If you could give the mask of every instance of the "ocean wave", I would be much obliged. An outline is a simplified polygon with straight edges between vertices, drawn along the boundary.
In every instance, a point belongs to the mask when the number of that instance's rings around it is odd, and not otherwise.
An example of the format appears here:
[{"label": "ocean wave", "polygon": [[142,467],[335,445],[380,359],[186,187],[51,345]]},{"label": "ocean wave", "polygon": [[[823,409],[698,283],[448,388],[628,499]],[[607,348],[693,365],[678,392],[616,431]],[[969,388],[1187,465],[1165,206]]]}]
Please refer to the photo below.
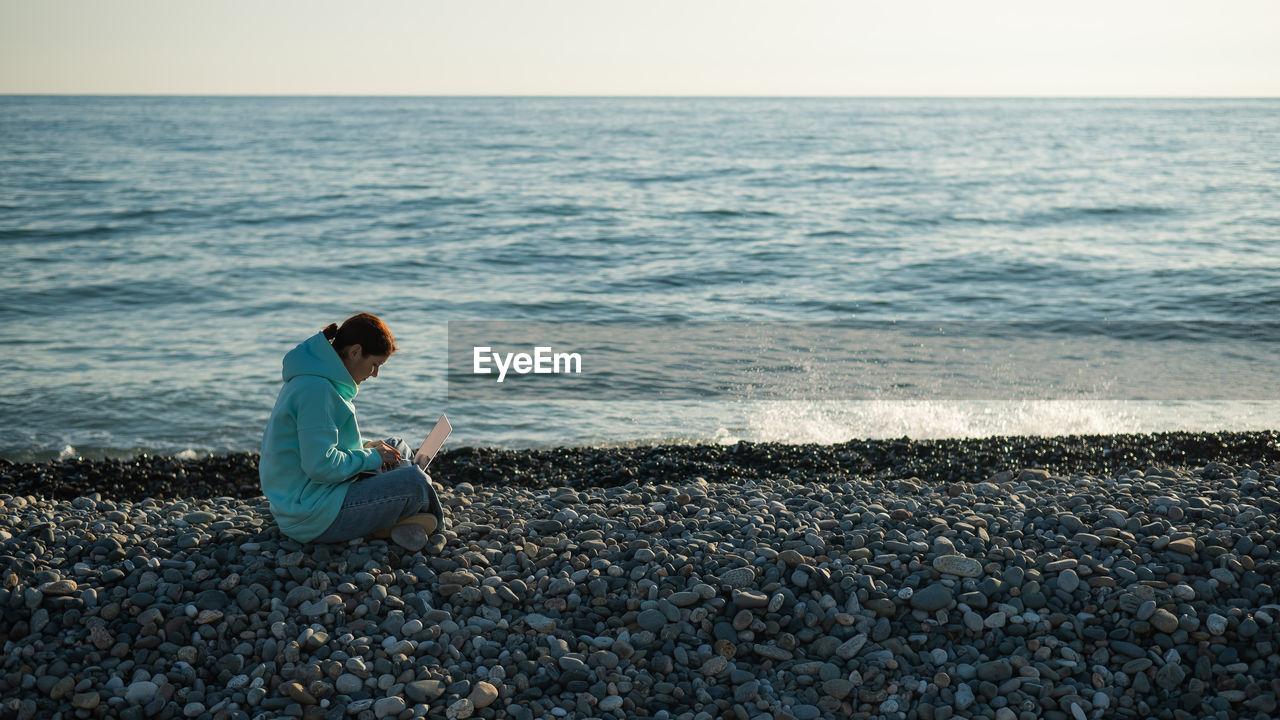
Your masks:
[{"label": "ocean wave", "polygon": [[854,174],[875,173],[888,171],[893,168],[876,164],[856,165],[847,165],[824,163],[818,163],[807,166],[806,170],[815,172],[845,174]]},{"label": "ocean wave", "polygon": [[296,213],[288,213],[261,215],[241,215],[228,218],[232,223],[242,225],[284,225],[296,223],[307,223],[330,220],[343,216],[338,212],[322,213],[294,212]]},{"label": "ocean wave", "polygon": [[663,289],[725,285],[734,285],[742,283],[754,283],[762,280],[759,275],[751,271],[739,269],[715,268],[691,268],[661,273],[654,272],[639,273],[621,282],[624,286],[636,289],[642,288]]},{"label": "ocean wave", "polygon": [[661,173],[649,175],[627,174],[608,175],[600,179],[621,181],[637,185],[660,184],[664,183],[679,184],[691,182],[723,179],[735,176],[750,175],[756,171],[750,169],[729,167],[703,172],[669,173]]},{"label": "ocean wave", "polygon": [[1257,403],[1237,403],[1215,406],[1109,401],[944,402],[923,400],[915,401],[871,401],[848,404],[826,403],[762,403],[744,408],[745,425],[718,428],[712,436],[717,442],[732,443],[741,440],[760,442],[835,444],[854,439],[886,439],[906,437],[917,439],[974,438],[1001,436],[1049,437],[1071,435],[1101,435],[1180,431],[1267,430],[1280,424],[1280,411]]},{"label": "ocean wave", "polygon": [[117,235],[136,230],[133,226],[104,223],[90,223],[92,224],[45,227],[28,227],[8,228],[0,227],[0,241],[76,240],[89,239],[97,239]]},{"label": "ocean wave", "polygon": [[197,279],[131,277],[114,281],[98,282],[73,282],[60,287],[28,288],[18,292],[8,291],[0,292],[0,306],[7,312],[18,314],[30,313],[39,316],[64,316],[71,308],[90,309],[97,314],[106,309],[153,308],[158,305],[199,304],[230,297],[230,290],[224,285],[203,282]]},{"label": "ocean wave", "polygon": [[195,208],[176,208],[164,207],[162,208],[136,208],[116,211],[109,214],[112,219],[125,221],[130,220],[148,220],[156,218],[169,216],[202,217],[207,216],[205,212]]},{"label": "ocean wave", "polygon": [[431,209],[455,206],[475,206],[487,202],[486,198],[466,196],[418,196],[388,199],[389,210],[396,211],[407,209]]},{"label": "ocean wave", "polygon": [[738,210],[723,208],[718,209],[689,211],[682,213],[683,216],[714,218],[764,218],[779,217],[781,213],[764,210]]},{"label": "ocean wave", "polygon": [[1038,211],[1027,213],[1013,220],[1017,224],[1028,226],[1040,226],[1089,222],[1140,220],[1155,220],[1179,214],[1179,209],[1164,206],[1135,204],[1134,205],[1100,206],[1072,206],[1055,208],[1048,211]]},{"label": "ocean wave", "polygon": [[588,215],[606,215],[617,212],[617,208],[602,206],[593,206],[568,203],[557,204],[537,205],[524,208],[523,212],[535,215],[543,215],[555,217],[574,217]]}]

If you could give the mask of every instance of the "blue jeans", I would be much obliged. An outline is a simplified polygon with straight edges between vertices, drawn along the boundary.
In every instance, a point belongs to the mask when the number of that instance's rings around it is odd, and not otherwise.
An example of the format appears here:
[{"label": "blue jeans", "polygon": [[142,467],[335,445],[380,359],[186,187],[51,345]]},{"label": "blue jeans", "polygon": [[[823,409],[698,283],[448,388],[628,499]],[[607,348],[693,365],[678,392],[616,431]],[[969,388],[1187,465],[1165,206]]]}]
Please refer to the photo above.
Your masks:
[{"label": "blue jeans", "polygon": [[329,528],[313,541],[319,543],[338,543],[367,535],[390,526],[402,518],[419,513],[430,513],[436,516],[439,529],[443,529],[443,516],[442,507],[429,476],[411,461],[415,451],[402,438],[389,438],[385,441],[396,449],[402,458],[400,466],[392,470],[373,474],[362,474],[351,479],[341,510]]}]

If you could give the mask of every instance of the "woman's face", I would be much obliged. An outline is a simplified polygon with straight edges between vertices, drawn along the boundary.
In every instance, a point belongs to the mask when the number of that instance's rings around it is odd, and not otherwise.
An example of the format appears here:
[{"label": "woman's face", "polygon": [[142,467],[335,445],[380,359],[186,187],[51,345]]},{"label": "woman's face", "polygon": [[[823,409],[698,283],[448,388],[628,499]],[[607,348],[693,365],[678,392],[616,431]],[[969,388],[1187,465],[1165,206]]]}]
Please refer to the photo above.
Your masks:
[{"label": "woman's face", "polygon": [[357,385],[370,377],[377,377],[381,366],[388,359],[389,355],[365,355],[362,348],[358,343],[345,348],[341,356],[344,364]]}]

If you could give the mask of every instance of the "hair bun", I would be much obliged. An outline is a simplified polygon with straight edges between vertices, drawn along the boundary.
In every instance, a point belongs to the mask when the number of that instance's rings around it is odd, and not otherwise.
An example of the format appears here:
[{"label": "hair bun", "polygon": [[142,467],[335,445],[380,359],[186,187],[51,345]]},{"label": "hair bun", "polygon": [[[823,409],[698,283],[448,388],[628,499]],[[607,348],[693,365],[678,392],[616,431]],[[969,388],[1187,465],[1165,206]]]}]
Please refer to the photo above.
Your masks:
[{"label": "hair bun", "polygon": [[323,335],[329,340],[332,341],[336,336],[338,332],[338,325],[335,323],[331,323],[322,330]]}]

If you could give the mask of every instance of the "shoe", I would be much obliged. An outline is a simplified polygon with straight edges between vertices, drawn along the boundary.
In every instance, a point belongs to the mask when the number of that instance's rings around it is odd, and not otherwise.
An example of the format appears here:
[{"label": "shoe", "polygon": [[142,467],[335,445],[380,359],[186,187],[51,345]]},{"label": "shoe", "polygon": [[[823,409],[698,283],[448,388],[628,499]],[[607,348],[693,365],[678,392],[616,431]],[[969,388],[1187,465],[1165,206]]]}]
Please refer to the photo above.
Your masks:
[{"label": "shoe", "polygon": [[428,536],[437,530],[438,524],[437,519],[433,514],[425,513],[420,513],[403,518],[392,526],[377,531],[373,533],[373,537],[381,539],[386,539],[391,537],[392,531],[395,527],[410,524],[419,526],[425,531]]}]

